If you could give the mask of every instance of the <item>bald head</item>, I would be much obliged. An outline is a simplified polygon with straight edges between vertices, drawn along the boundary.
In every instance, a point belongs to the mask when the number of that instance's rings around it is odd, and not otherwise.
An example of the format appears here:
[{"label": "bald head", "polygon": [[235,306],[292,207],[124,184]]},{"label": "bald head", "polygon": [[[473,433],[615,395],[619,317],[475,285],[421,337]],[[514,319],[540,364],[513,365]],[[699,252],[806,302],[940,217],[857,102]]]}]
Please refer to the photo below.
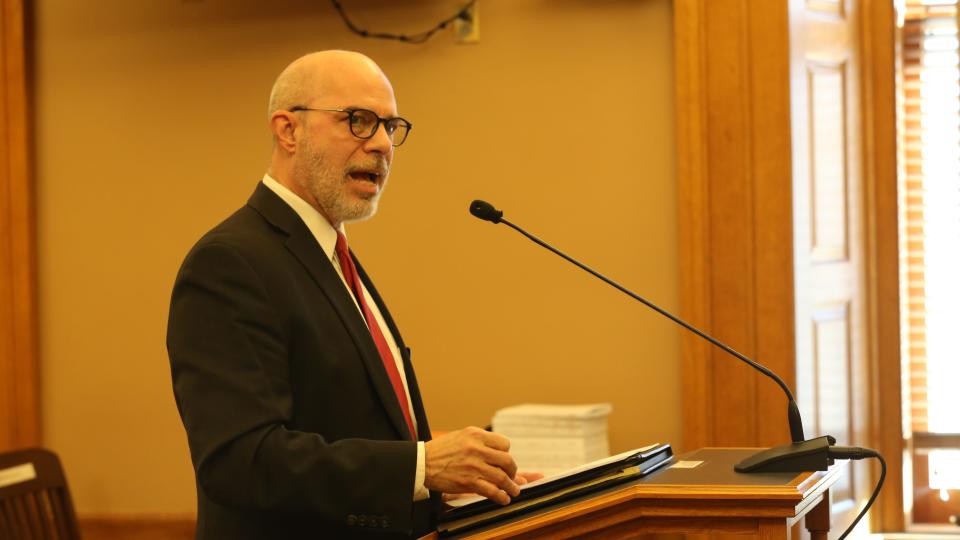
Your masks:
[{"label": "bald head", "polygon": [[[272,90],[269,105],[270,126],[273,137],[273,148],[268,174],[319,211],[335,227],[344,222],[368,218],[375,212],[380,195],[386,184],[394,152],[391,134],[383,120],[397,118],[397,108],[393,89],[383,72],[371,59],[359,53],[344,51],[323,51],[302,56],[286,67],[277,79]],[[354,133],[354,112],[363,110],[365,118],[370,118],[370,113],[379,117],[371,135],[361,137]]]},{"label": "bald head", "polygon": [[350,79],[351,84],[358,78],[374,84],[381,83],[388,88],[392,99],[392,87],[380,67],[370,58],[357,52],[338,50],[330,50],[311,53],[298,58],[286,67],[277,78],[271,91],[268,109],[268,117],[278,110],[288,110],[296,106],[302,106],[317,98],[321,98],[326,94],[342,88],[347,83],[344,78]]}]

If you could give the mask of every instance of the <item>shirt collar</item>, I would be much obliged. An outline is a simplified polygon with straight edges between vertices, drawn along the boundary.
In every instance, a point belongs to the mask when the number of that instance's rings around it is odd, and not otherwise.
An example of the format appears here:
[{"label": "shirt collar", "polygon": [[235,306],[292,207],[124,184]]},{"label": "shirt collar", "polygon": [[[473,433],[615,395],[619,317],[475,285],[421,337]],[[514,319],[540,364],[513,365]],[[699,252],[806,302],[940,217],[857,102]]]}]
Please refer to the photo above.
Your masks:
[{"label": "shirt collar", "polygon": [[[326,218],[308,203],[269,175],[265,174],[262,181],[264,185],[272,191],[291,207],[298,215],[310,231],[329,259],[334,260],[335,250],[337,239],[337,231],[331,225]],[[342,225],[339,232],[344,232]]]}]

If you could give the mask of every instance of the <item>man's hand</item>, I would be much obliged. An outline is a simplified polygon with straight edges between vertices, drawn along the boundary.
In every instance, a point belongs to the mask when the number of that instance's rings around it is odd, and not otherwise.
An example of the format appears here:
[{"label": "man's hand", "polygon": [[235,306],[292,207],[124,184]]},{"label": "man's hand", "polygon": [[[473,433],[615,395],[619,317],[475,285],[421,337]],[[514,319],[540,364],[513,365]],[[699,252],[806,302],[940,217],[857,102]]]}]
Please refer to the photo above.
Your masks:
[{"label": "man's hand", "polygon": [[544,478],[544,474],[537,472],[517,472],[514,478],[515,484],[522,485],[539,480]]},{"label": "man's hand", "polygon": [[[519,486],[542,479],[545,476],[541,473],[533,472],[517,472],[513,480]],[[457,494],[443,493],[443,501],[452,501],[463,498],[479,496],[475,493],[463,493]]]},{"label": "man's hand", "polygon": [[513,479],[516,474],[516,465],[509,453],[509,440],[504,436],[475,427],[469,427],[462,430],[451,432],[425,443],[425,486],[429,489],[449,494],[476,493],[503,505],[508,504],[511,498],[519,495],[519,488]]}]

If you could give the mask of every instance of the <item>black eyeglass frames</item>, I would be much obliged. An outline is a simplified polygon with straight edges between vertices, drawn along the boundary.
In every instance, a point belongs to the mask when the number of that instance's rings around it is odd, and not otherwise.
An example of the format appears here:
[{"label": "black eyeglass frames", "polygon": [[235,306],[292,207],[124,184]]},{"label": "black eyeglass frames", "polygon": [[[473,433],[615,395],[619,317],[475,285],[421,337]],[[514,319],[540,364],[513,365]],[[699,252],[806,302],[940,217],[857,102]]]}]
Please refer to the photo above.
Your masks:
[{"label": "black eyeglass frames", "polygon": [[307,111],[335,112],[348,114],[349,124],[349,129],[354,136],[361,139],[368,139],[372,138],[382,123],[393,147],[397,147],[403,144],[412,128],[412,124],[401,117],[385,118],[379,117],[375,112],[365,109],[343,109],[313,108],[302,106],[291,107],[290,112]]}]

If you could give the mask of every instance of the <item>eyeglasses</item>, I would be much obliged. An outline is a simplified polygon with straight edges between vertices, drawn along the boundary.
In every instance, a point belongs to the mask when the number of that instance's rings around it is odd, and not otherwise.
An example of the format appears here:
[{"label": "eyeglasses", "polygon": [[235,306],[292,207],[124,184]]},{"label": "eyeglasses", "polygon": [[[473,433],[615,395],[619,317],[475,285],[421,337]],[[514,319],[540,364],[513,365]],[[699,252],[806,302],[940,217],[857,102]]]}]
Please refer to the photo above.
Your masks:
[{"label": "eyeglasses", "polygon": [[379,117],[375,112],[365,109],[340,109],[312,108],[301,106],[292,107],[289,112],[310,111],[335,112],[348,114],[350,131],[356,137],[362,139],[369,139],[373,137],[382,123],[386,133],[394,147],[402,145],[412,128],[412,124],[400,117],[386,118]]}]

